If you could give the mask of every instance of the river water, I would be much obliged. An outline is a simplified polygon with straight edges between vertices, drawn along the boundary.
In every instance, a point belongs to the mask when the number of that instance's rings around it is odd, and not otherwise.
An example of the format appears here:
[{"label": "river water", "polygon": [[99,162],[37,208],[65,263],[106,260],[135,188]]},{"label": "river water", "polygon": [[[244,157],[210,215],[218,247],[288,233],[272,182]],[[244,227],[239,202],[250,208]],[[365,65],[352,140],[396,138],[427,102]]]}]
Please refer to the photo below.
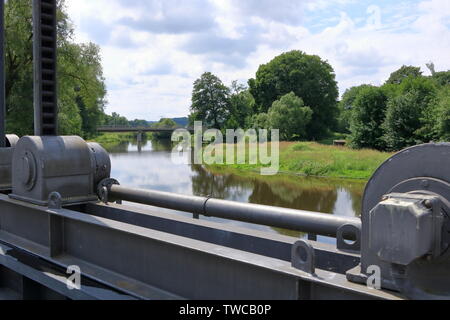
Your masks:
[{"label": "river water", "polygon": [[[264,177],[254,174],[237,175],[221,171],[215,172],[200,165],[175,164],[171,158],[171,147],[170,142],[155,141],[145,141],[139,148],[135,142],[124,143],[108,149],[111,155],[112,167],[112,176],[125,186],[163,191],[189,195],[204,196],[241,202],[276,206],[304,210],[327,213],[344,216],[359,216],[365,183],[361,181],[303,177],[287,175],[279,175],[271,177]],[[208,220],[297,237],[305,237],[299,232],[279,229],[233,221],[201,217]],[[325,237],[319,237],[319,241],[326,242],[333,242],[333,240]],[[186,213],[175,212],[168,210],[162,210],[169,213],[186,215]]]}]

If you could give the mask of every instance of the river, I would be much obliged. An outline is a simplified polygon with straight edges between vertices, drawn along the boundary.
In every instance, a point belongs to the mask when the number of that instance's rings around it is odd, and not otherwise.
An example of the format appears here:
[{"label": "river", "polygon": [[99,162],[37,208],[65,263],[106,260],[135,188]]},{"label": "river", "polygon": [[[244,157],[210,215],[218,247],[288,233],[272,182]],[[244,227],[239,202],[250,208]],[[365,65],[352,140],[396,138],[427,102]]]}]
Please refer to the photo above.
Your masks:
[{"label": "river", "polygon": [[[264,177],[254,174],[238,174],[226,173],[222,171],[216,172],[199,165],[176,164],[171,159],[171,147],[170,142],[158,141],[145,141],[139,148],[135,142],[128,142],[109,148],[112,164],[112,176],[125,186],[163,191],[189,195],[206,196],[228,200],[267,205],[334,214],[344,216],[358,216],[361,208],[361,201],[365,185],[363,181],[315,178],[286,175],[279,175],[271,177]],[[200,217],[208,220],[297,237],[306,237],[299,232],[213,218]],[[334,239],[319,237],[319,241],[330,243]],[[162,210],[169,213],[186,215],[186,213],[175,212],[168,210]]]}]

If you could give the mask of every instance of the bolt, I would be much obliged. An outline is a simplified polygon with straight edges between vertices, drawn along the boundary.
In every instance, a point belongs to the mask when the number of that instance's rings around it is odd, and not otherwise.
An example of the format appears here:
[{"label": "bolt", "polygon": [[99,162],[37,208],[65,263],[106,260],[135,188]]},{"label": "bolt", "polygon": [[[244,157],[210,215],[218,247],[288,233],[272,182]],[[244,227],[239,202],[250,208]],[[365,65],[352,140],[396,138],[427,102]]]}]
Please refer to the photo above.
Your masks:
[{"label": "bolt", "polygon": [[429,209],[432,209],[433,208],[433,204],[430,200],[426,200],[425,202],[424,200],[424,206]]}]

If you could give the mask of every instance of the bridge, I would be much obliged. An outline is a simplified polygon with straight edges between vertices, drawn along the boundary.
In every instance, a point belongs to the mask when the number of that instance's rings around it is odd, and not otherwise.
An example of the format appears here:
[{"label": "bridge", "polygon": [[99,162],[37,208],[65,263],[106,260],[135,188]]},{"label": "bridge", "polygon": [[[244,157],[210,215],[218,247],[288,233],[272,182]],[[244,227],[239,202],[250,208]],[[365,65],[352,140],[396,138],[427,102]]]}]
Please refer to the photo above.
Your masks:
[{"label": "bridge", "polygon": [[117,126],[111,125],[113,126],[103,126],[97,127],[97,132],[106,133],[110,133],[115,132],[113,133],[130,132],[138,132],[142,133],[149,132],[167,133],[171,133],[179,129],[183,129],[188,131],[192,133],[194,130],[193,128],[179,127],[153,127],[149,126],[149,127],[142,126],[138,127],[128,126]]},{"label": "bridge", "polygon": [[[57,135],[56,42],[56,0],[33,0],[33,33],[35,84],[35,136],[20,137],[5,134],[4,125],[0,126],[0,280],[0,299],[82,299],[161,300],[165,299],[236,300],[385,299],[450,299],[450,172],[447,167],[450,144],[428,144],[412,147],[393,156],[378,169],[368,183],[362,201],[361,218],[226,201],[212,198],[181,195],[124,186],[111,175],[111,163],[109,155],[99,144],[86,142],[81,137]],[[299,231],[309,236],[300,238],[278,235],[202,220],[203,216],[219,218]],[[191,217],[165,213],[162,208],[189,213]],[[318,236],[332,237],[334,241],[323,243],[317,242]],[[0,120],[4,123],[5,107],[3,102],[0,106]],[[3,17],[4,1],[0,1],[0,21]],[[0,89],[0,102],[4,101],[4,92]],[[72,276],[80,281],[71,282]]]}]

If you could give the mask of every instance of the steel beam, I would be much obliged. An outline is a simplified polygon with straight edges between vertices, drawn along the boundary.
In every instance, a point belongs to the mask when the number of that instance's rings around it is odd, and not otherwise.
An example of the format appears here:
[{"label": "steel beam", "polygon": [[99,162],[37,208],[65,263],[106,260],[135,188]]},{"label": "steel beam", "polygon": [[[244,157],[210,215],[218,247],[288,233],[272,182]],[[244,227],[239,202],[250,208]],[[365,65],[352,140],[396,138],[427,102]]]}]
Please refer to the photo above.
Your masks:
[{"label": "steel beam", "polygon": [[193,239],[137,226],[66,209],[53,210],[12,200],[5,196],[0,195],[0,241],[37,256],[53,264],[65,267],[72,265],[80,266],[84,276],[109,286],[134,297],[146,299],[182,298],[195,299],[326,299],[330,298],[341,299],[395,299],[400,297],[386,292],[370,290],[362,285],[349,283],[344,275],[318,269],[314,276],[293,268],[290,262]]}]

